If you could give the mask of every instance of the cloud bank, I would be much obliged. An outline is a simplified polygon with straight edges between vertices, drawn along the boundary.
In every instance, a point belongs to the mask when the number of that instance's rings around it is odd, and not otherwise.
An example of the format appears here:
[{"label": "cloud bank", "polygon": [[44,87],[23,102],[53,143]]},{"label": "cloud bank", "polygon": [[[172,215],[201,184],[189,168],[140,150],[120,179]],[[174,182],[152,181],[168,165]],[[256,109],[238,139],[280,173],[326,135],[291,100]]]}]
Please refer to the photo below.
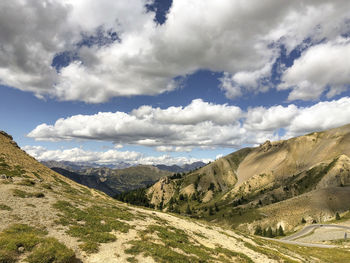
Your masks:
[{"label": "cloud bank", "polygon": [[59,119],[52,125],[44,123],[39,125],[27,135],[37,140],[57,141],[62,140],[74,140],[72,139],[111,141],[118,145],[138,145],[152,147],[159,151],[169,152],[174,151],[190,151],[194,148],[200,148],[204,149],[222,147],[240,148],[246,145],[253,145],[261,143],[268,139],[273,140],[284,139],[314,131],[318,131],[344,125],[350,123],[350,97],[345,97],[337,100],[321,102],[309,107],[298,107],[293,104],[286,106],[277,105],[269,108],[263,107],[250,108],[245,112],[238,107],[225,104],[216,104],[205,102],[200,99],[194,100],[188,105],[184,107],[170,107],[165,109],[142,106],[128,113],[122,112],[102,112],[92,115],[76,115],[63,119]]},{"label": "cloud bank", "polygon": [[[53,0],[33,1],[13,0],[0,2],[0,83],[19,89],[32,92],[39,97],[48,96],[63,100],[77,100],[92,103],[104,102],[115,96],[155,95],[176,89],[178,85],[174,78],[180,76],[184,77],[200,69],[206,69],[217,72],[225,72],[221,87],[228,98],[236,98],[247,92],[262,92],[275,87],[268,78],[272,73],[272,66],[280,55],[281,46],[286,47],[287,53],[298,47],[303,47],[302,56],[288,69],[281,68],[282,82],[278,89],[291,89],[289,99],[318,99],[325,91],[329,98],[347,89],[349,73],[339,70],[347,66],[348,59],[339,61],[333,58],[341,54],[348,54],[349,12],[350,2],[346,0],[331,1],[321,0],[267,1],[253,0],[223,0],[219,1],[201,0],[174,0],[163,25],[159,25],[155,20],[155,13],[145,7],[152,1],[146,0],[114,1],[108,0],[95,1],[91,0]],[[53,63],[56,57],[66,53],[73,54],[65,65],[57,71]],[[92,43],[88,41],[91,37],[99,39]]]},{"label": "cloud bank", "polygon": [[44,147],[40,146],[26,146],[22,148],[29,154],[35,158],[41,161],[53,160],[60,161],[83,162],[92,163],[96,163],[102,165],[122,163],[122,162],[134,165],[142,164],[151,165],[161,164],[168,165],[182,165],[191,163],[199,161],[208,162],[213,160],[210,159],[202,159],[182,157],[173,157],[169,155],[153,156],[147,156],[141,153],[132,151],[125,151],[109,150],[104,152],[94,151],[89,151],[78,148],[74,148],[62,150],[49,150]]}]

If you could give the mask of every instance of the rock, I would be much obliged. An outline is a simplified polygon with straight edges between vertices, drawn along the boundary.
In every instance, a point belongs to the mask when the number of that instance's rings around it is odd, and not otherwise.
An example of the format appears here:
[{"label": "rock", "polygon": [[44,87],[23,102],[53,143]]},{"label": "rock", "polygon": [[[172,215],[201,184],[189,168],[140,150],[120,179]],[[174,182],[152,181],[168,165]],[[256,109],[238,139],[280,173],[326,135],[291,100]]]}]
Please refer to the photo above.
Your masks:
[{"label": "rock", "polygon": [[102,220],[99,222],[103,225],[107,224],[106,223],[104,220]]},{"label": "rock", "polygon": [[24,253],[25,249],[23,246],[19,246],[17,249],[18,252],[20,253]]},{"label": "rock", "polygon": [[5,174],[1,174],[0,177],[0,179],[7,179],[7,176]]},{"label": "rock", "polygon": [[13,137],[5,132],[6,131],[0,131],[0,134],[8,138],[12,141],[13,139]]},{"label": "rock", "polygon": [[265,152],[267,152],[272,146],[271,142],[268,140],[266,142],[260,145],[260,148]]}]

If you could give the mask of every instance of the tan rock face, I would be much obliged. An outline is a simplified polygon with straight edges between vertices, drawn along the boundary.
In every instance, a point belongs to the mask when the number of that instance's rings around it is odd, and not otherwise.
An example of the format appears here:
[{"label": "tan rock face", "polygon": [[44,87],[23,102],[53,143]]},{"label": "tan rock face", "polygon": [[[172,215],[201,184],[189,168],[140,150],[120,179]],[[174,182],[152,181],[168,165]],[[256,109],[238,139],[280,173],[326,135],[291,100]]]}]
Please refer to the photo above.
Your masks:
[{"label": "tan rock face", "polygon": [[174,182],[173,182],[167,177],[162,177],[158,182],[148,189],[147,193],[150,199],[151,203],[157,206],[158,205],[162,202],[165,204],[167,204],[172,196],[174,195],[175,191],[175,187]]}]

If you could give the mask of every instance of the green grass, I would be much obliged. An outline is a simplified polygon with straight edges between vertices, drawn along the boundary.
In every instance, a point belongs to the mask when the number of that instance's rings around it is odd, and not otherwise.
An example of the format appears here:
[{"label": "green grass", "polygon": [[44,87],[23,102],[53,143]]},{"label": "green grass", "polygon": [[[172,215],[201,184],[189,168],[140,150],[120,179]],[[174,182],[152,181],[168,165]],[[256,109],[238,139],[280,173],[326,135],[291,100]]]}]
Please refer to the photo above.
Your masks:
[{"label": "green grass", "polygon": [[61,212],[60,219],[56,222],[62,225],[68,226],[67,234],[73,237],[79,238],[82,243],[80,247],[85,251],[91,253],[97,252],[100,243],[108,243],[116,240],[116,236],[110,233],[114,230],[120,232],[127,233],[131,227],[130,225],[119,220],[131,221],[134,217],[132,214],[124,209],[112,206],[108,207],[94,206],[83,209],[78,208],[66,201],[58,201],[52,206]]},{"label": "green grass", "polygon": [[0,235],[0,263],[9,263],[16,262],[20,254],[18,250],[19,247],[23,247],[25,253],[29,253],[26,261],[30,263],[42,263],[46,262],[59,263],[69,263],[74,261],[75,256],[73,251],[53,238],[44,237],[48,234],[45,230],[35,228],[21,224],[15,224],[4,230]]},{"label": "green grass", "polygon": [[47,183],[45,183],[41,185],[41,187],[49,190],[52,190],[52,188],[51,184]]},{"label": "green grass", "polygon": [[313,168],[307,171],[305,176],[299,179],[295,182],[297,185],[299,194],[302,194],[310,191],[313,190],[320,181],[329,171],[335,164],[339,158],[335,158],[332,162],[327,165],[320,165]]},{"label": "green grass", "polygon": [[12,208],[4,204],[1,204],[0,202],[0,210],[4,210],[11,211],[12,209]]},{"label": "green grass", "polygon": [[[222,248],[212,249],[197,243],[188,236],[183,230],[168,226],[165,227],[157,225],[150,225],[148,228],[140,233],[141,240],[133,240],[128,243],[132,246],[124,252],[134,255],[142,254],[145,256],[150,256],[157,262],[175,262],[173,263],[182,262],[232,262],[234,258],[234,262],[253,262],[251,259],[243,254],[235,252]],[[160,241],[155,242],[154,234],[156,234]]]},{"label": "green grass", "polygon": [[28,256],[27,261],[30,263],[45,263],[49,262],[62,263],[67,263],[74,262],[75,258],[75,254],[73,250],[68,248],[63,244],[59,242],[54,238],[45,238],[38,246],[33,249],[32,253]]},{"label": "green grass", "polygon": [[35,177],[40,180],[42,180],[42,177],[37,173],[36,172],[32,172]]},{"label": "green grass", "polygon": [[326,222],[329,223],[337,223],[341,222],[348,221],[350,220],[350,211],[347,211],[346,213],[340,216],[340,220],[333,219],[333,220]]},{"label": "green grass", "polygon": [[17,183],[17,185],[20,185],[27,186],[31,187],[35,185],[35,182],[31,180],[26,178],[27,179],[24,179]]},{"label": "green grass", "polygon": [[348,249],[336,248],[323,248],[307,247],[287,244],[264,240],[263,243],[268,245],[269,247],[273,246],[277,248],[281,253],[285,254],[287,253],[292,255],[297,254],[303,257],[306,262],[315,262],[315,259],[317,259],[321,262],[330,263],[337,263],[350,262],[350,254]]},{"label": "green grass", "polygon": [[13,194],[15,197],[26,198],[36,197],[37,198],[41,198],[45,197],[44,193],[40,192],[36,192],[32,193],[33,192],[28,192],[18,189],[13,189]]},{"label": "green grass", "polygon": [[276,250],[269,248],[268,248],[260,243],[259,245],[259,243],[255,241],[258,245],[255,245],[255,246],[249,243],[242,240],[241,240],[247,248],[248,248],[259,253],[266,255],[268,258],[276,260],[280,262],[291,263],[295,263],[299,262],[299,261],[291,259],[288,257],[287,257],[281,253]]},{"label": "green grass", "polygon": [[0,158],[0,174],[4,174],[8,177],[24,176],[25,172],[22,168],[23,167],[18,166],[18,165],[12,168],[5,162],[4,158]]},{"label": "green grass", "polygon": [[338,245],[345,245],[349,246],[350,244],[350,239],[348,238],[345,240],[343,237],[342,239],[332,240],[330,242],[331,244]]}]

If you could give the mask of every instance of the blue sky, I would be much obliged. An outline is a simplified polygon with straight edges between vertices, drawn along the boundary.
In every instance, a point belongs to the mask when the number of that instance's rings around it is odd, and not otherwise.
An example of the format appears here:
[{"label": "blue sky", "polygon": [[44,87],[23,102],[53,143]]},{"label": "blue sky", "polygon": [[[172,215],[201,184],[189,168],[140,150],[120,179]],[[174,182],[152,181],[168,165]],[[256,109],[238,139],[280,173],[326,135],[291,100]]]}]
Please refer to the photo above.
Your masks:
[{"label": "blue sky", "polygon": [[[71,0],[32,4],[14,0],[12,8],[5,3],[0,3],[3,27],[0,31],[0,37],[5,40],[0,56],[0,109],[1,129],[11,134],[21,147],[39,160],[47,159],[96,162],[109,164],[118,162],[179,164],[199,160],[211,160],[245,146],[257,145],[268,139],[275,140],[284,139],[310,132],[331,128],[350,123],[350,63],[349,14],[346,1],[296,1],[282,6],[269,1],[264,4],[253,1],[244,4],[237,0],[217,2],[203,1],[150,1],[136,0],[120,4],[105,0],[97,8],[92,0],[81,3]],[[23,21],[34,18],[33,23],[28,29]],[[10,16],[16,9],[22,15]],[[270,8],[277,14],[271,19]]]}]

